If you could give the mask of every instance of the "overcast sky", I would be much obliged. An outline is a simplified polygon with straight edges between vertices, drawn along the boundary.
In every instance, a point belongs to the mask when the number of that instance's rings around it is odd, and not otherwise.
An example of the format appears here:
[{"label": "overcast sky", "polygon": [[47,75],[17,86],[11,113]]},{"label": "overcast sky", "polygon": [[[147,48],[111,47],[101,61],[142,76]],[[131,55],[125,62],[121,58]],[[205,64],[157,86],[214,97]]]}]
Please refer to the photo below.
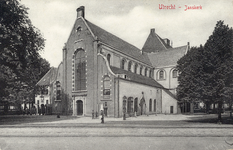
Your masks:
[{"label": "overcast sky", "polygon": [[[44,52],[40,55],[50,62],[51,66],[58,67],[58,66],[62,60],[62,49],[68,38],[75,21],[77,15],[75,10],[80,6],[85,6],[85,18],[91,22],[112,33],[117,36],[141,49],[143,46],[149,34],[151,28],[155,28],[155,32],[161,37],[170,39],[173,43],[173,47],[176,47],[186,45],[189,41],[191,46],[198,46],[205,43],[205,42],[212,33],[218,20],[222,20],[231,27],[233,27],[233,0],[22,0],[19,2],[29,8],[28,13],[33,25],[39,29],[46,40]],[[159,9],[159,4],[168,5],[175,5],[175,9],[169,10],[162,9],[164,10]],[[202,6],[202,10],[189,10],[185,11],[185,5],[190,6]]]}]

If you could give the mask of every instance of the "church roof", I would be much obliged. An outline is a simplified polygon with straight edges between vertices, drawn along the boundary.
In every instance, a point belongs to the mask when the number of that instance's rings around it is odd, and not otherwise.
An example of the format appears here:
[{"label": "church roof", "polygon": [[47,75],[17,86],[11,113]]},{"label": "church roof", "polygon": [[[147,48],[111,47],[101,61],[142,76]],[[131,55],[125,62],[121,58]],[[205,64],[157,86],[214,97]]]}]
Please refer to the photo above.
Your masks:
[{"label": "church roof", "polygon": [[164,40],[158,35],[156,34],[154,29],[151,29],[151,31],[142,49],[143,52],[148,52],[148,53],[160,51],[164,51],[170,48],[173,48],[170,45],[166,44]]},{"label": "church roof", "polygon": [[122,53],[142,62],[146,64],[151,65],[151,63],[148,58],[146,54],[142,54],[141,51],[141,50],[129,43],[114,35],[99,27],[87,20],[85,20],[88,25],[95,36],[97,36],[98,40],[112,47],[117,49],[118,50]]},{"label": "church roof", "polygon": [[122,78],[122,79],[127,80],[129,80],[137,83],[146,85],[162,89],[169,95],[175,99],[177,99],[175,95],[171,93],[168,89],[165,88],[160,84],[152,78],[147,77],[142,75],[136,74],[126,70],[112,66],[110,67],[112,71],[116,74],[124,74],[128,77],[126,79]]},{"label": "church roof", "polygon": [[130,81],[132,81],[143,84],[155,87],[162,88],[164,87],[161,85],[152,78],[147,77],[142,75],[136,74],[126,70],[112,66],[110,67],[112,71],[116,74],[125,74]]},{"label": "church roof", "polygon": [[163,51],[152,53],[148,53],[148,56],[151,62],[154,67],[160,67],[167,66],[176,65],[178,60],[186,54],[187,49],[187,45],[183,46],[175,48],[171,48],[165,51]]},{"label": "church roof", "polygon": [[53,67],[37,82],[39,83],[35,84],[39,86],[44,86],[49,85],[56,80],[57,70],[57,68]]}]

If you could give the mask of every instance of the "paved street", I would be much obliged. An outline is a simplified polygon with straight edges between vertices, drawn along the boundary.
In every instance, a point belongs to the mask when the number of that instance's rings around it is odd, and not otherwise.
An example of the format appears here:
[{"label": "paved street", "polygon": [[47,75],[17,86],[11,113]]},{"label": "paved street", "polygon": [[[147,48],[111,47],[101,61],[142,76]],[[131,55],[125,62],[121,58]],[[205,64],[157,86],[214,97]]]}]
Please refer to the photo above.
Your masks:
[{"label": "paved street", "polygon": [[[210,121],[216,116],[212,115],[207,116],[185,115],[166,115],[160,114],[156,116],[154,115],[148,116],[132,117],[125,120],[121,118],[105,118],[105,123],[101,124],[99,119],[92,119],[89,117],[76,117],[69,119],[51,121],[11,124],[6,124],[0,125],[0,150],[21,149],[27,150],[28,149],[72,149],[99,149],[103,150],[108,149],[157,149],[161,150],[166,149],[183,150],[192,149],[190,150],[202,149],[206,150],[229,149],[233,149],[233,126],[231,122],[219,125]],[[206,117],[209,121],[206,123]],[[46,117],[54,117],[52,116],[43,116]],[[205,120],[200,120],[204,118]]]},{"label": "paved street", "polygon": [[225,143],[226,138],[222,137],[198,137],[200,138],[191,137],[185,138],[187,137],[106,137],[62,137],[45,137],[41,138],[35,137],[3,137],[5,138],[0,137],[0,144],[1,150],[35,150],[49,150],[53,149],[60,150],[76,150],[80,149],[85,150],[141,150],[224,150],[233,149],[233,147]]}]

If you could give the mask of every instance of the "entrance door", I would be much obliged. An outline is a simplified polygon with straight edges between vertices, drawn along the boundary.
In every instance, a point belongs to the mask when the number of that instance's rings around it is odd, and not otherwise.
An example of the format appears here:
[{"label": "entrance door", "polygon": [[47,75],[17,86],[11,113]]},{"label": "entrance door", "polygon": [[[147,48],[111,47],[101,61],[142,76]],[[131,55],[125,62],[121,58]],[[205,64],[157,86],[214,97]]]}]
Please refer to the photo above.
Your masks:
[{"label": "entrance door", "polygon": [[173,114],[173,106],[170,106],[170,113]]},{"label": "entrance door", "polygon": [[77,115],[83,115],[83,101],[79,100],[77,102]]},{"label": "entrance door", "polygon": [[104,115],[107,116],[107,107],[105,107],[104,110]]}]

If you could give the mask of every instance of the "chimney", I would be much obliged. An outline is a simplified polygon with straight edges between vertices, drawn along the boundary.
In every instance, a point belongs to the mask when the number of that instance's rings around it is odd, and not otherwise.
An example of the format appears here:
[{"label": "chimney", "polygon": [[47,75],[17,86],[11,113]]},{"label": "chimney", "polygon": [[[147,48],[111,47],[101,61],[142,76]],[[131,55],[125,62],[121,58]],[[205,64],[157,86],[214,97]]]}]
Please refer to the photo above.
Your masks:
[{"label": "chimney", "polygon": [[187,42],[188,50],[190,50],[190,42]]},{"label": "chimney", "polygon": [[85,7],[83,6],[79,6],[81,7],[77,8],[76,12],[77,10],[77,18],[81,17],[85,18]]},{"label": "chimney", "polygon": [[155,33],[155,29],[153,27],[151,30],[151,33]]}]

